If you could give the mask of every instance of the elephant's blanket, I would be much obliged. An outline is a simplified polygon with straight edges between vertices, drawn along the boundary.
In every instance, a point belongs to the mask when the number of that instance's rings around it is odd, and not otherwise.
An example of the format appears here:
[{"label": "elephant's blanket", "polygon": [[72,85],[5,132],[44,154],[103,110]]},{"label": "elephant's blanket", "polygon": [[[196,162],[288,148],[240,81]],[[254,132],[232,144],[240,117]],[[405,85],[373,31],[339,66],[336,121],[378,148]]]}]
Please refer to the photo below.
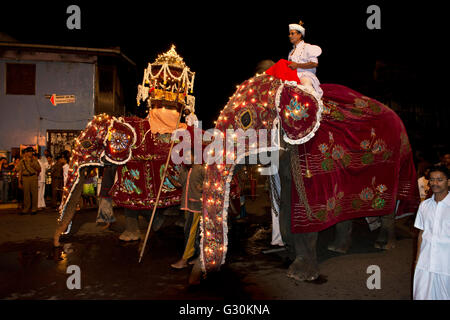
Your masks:
[{"label": "elephant's blanket", "polygon": [[[411,149],[405,128],[399,117],[388,107],[349,88],[334,84],[323,84],[322,88],[324,92],[322,118],[320,124],[320,128],[312,139],[302,145],[294,146],[298,151],[298,165],[301,169],[297,177],[303,180],[303,185],[292,181],[292,229],[294,233],[320,231],[341,221],[361,217],[387,215],[395,210],[396,200],[403,200],[398,215],[416,211],[420,201],[418,191],[416,173],[412,157]],[[305,176],[307,166],[311,174],[310,179]]]},{"label": "elephant's blanket", "polygon": [[[132,152],[130,160],[117,168],[117,180],[111,190],[111,194],[115,203],[119,206],[131,208],[136,210],[153,208],[159,189],[171,143],[171,133],[163,134],[153,134],[150,130],[150,125],[148,121],[140,118],[133,117],[124,119],[133,129],[136,135],[136,143],[132,148]],[[174,186],[173,181],[178,179],[179,171],[180,167],[169,161],[168,170],[163,185],[158,205],[158,207],[167,207],[179,204],[181,196],[181,189]]]}]

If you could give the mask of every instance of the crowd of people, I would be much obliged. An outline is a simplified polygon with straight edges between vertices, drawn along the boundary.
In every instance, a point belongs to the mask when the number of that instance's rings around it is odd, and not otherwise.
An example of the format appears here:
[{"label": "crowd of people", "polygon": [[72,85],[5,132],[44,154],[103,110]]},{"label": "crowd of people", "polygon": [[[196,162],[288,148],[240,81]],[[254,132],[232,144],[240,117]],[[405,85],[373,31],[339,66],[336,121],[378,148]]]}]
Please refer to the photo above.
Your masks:
[{"label": "crowd of people", "polygon": [[[0,158],[0,203],[19,203],[19,214],[34,214],[48,207],[57,210],[61,202],[63,190],[68,174],[70,158],[70,151],[63,151],[55,157],[46,149],[41,157],[31,146],[22,151],[21,157],[14,158],[9,163],[6,157]],[[87,191],[83,193],[84,205],[96,206],[96,201],[95,196],[97,187],[94,174],[90,179]]]}]

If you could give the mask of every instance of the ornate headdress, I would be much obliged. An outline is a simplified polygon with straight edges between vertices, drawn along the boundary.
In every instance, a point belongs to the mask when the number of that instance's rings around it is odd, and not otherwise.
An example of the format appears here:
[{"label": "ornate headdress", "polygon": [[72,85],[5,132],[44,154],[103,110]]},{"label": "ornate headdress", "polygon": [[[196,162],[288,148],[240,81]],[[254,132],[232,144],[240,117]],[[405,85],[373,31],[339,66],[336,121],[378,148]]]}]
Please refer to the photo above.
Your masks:
[{"label": "ornate headdress", "polygon": [[138,86],[137,103],[139,106],[141,101],[147,101],[149,108],[161,106],[176,106],[183,103],[187,109],[194,113],[195,107],[195,97],[188,94],[193,92],[195,72],[191,72],[184,62],[182,57],[179,56],[175,50],[175,45],[172,45],[170,50],[158,56],[154,63],[149,63],[144,73],[142,84]]}]

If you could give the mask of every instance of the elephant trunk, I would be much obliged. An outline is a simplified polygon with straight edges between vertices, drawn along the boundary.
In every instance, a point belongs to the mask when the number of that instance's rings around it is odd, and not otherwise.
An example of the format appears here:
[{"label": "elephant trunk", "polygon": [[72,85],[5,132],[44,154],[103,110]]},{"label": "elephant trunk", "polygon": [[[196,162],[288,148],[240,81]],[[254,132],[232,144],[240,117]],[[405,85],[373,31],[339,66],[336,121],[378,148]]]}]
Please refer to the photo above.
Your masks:
[{"label": "elephant trunk", "polygon": [[[70,197],[65,205],[64,211],[64,215],[58,219],[58,221],[54,236],[54,246],[60,246],[59,239],[61,234],[65,232],[73,218],[76,211],[77,205],[81,197],[84,181],[85,183],[85,175],[87,168],[83,168],[79,170],[79,177],[78,182],[73,189]],[[59,209],[63,211],[63,208]]]}]

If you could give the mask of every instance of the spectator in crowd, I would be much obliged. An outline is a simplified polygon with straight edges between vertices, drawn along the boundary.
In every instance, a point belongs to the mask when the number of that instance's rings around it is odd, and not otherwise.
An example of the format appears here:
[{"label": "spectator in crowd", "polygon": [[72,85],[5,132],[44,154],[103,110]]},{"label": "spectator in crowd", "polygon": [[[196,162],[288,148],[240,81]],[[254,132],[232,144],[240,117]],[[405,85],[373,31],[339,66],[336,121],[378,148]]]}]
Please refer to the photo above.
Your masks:
[{"label": "spectator in crowd", "polygon": [[69,162],[70,162],[71,155],[70,151],[66,150],[62,152],[62,155],[65,160],[65,162],[63,166],[63,174],[64,186],[66,185],[68,177],[69,166]]},{"label": "spectator in crowd", "polygon": [[62,197],[62,193],[64,185],[63,167],[66,163],[66,160],[61,154],[57,156],[56,163],[52,168],[51,174],[52,186],[52,208],[57,209],[58,206],[61,201]]},{"label": "spectator in crowd", "polygon": [[46,207],[45,200],[45,183],[47,170],[49,165],[48,162],[47,158],[45,156],[41,156],[38,160],[41,167],[41,170],[39,174],[38,181],[38,210],[42,210]]},{"label": "spectator in crowd", "polygon": [[96,197],[97,191],[96,193],[97,181],[97,169],[95,168],[93,169],[85,172],[86,177],[85,181],[83,185],[82,197],[83,201],[83,207],[88,208],[86,207],[90,207],[92,208],[96,206]]},{"label": "spectator in crowd", "polygon": [[11,183],[11,192],[12,202],[18,202],[22,205],[20,209],[23,209],[23,193],[21,189],[19,189],[18,176],[18,172],[20,160],[20,158],[15,158],[13,162],[12,162]]},{"label": "spectator in crowd", "polygon": [[31,214],[33,215],[37,213],[38,201],[38,176],[41,170],[40,164],[39,163],[34,155],[34,151],[32,147],[29,147],[24,150],[23,158],[19,163],[19,188],[23,188],[24,198],[24,206],[22,214],[28,213],[31,209]]},{"label": "spectator in crowd", "polygon": [[13,168],[12,166],[8,164],[7,158],[1,156],[0,161],[0,202],[4,203],[9,201],[9,187],[11,180],[11,172]]},{"label": "spectator in crowd", "polygon": [[51,171],[54,164],[52,155],[49,152],[47,156],[46,154],[46,157],[48,165],[46,170],[45,179],[45,191],[44,195],[46,200],[50,200],[52,195],[52,189],[51,185],[52,181],[51,176]]},{"label": "spectator in crowd", "polygon": [[433,166],[428,166],[430,167],[425,168],[423,173],[421,175],[418,171],[418,176],[420,177],[418,180],[418,184],[421,201],[425,200],[431,196],[431,190],[429,184],[429,174],[432,167]]}]

